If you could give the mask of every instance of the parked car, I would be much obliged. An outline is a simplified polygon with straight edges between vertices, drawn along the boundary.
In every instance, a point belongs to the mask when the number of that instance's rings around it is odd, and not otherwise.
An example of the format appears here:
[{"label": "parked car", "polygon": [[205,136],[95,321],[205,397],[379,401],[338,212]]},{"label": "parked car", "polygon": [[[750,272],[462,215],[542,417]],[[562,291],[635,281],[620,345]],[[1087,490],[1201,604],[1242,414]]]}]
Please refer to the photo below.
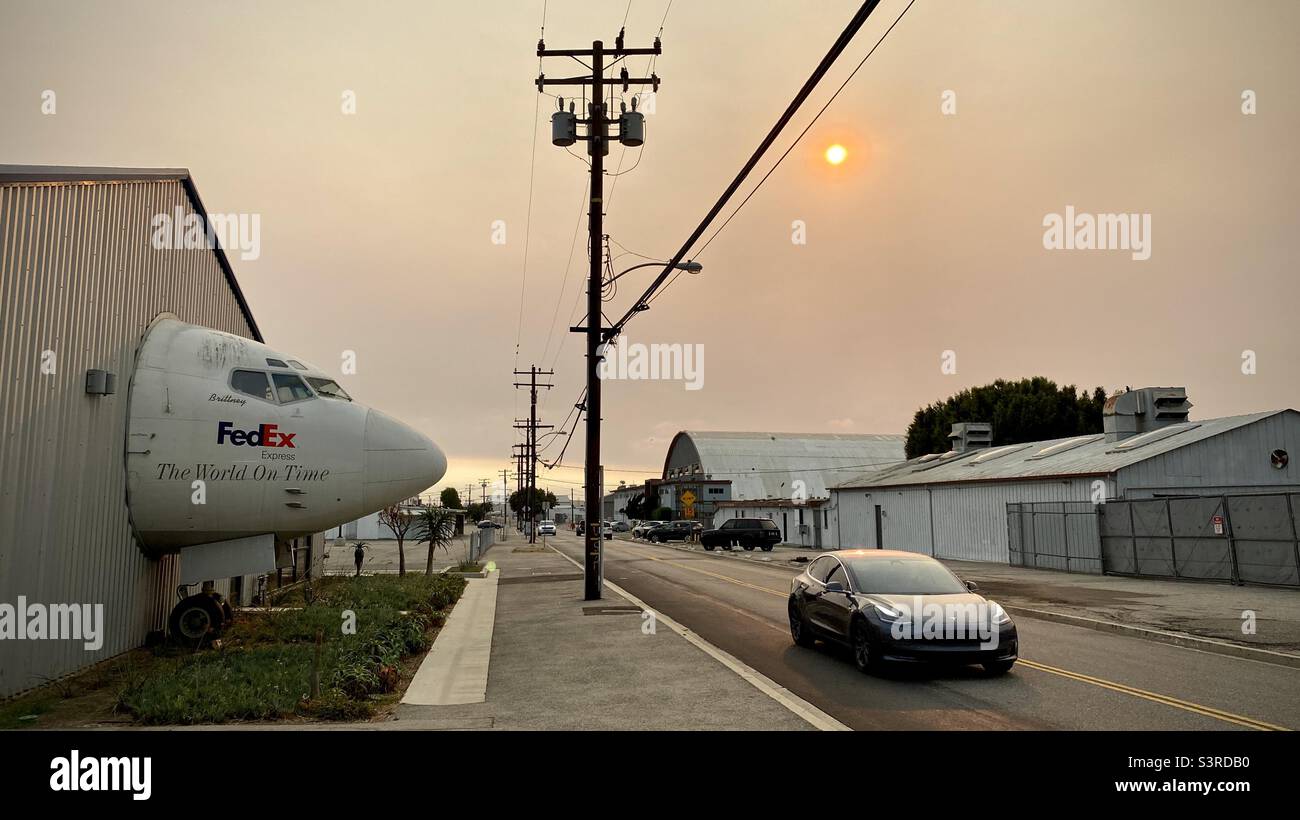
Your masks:
[{"label": "parked car", "polygon": [[626,522],[620,521],[614,523],[613,528],[615,532],[628,532],[630,529],[630,525]]},{"label": "parked car", "polygon": [[602,529],[602,537],[605,539],[613,539],[614,535],[614,530],[613,525],[609,522],[604,522]]},{"label": "parked car", "polygon": [[540,522],[538,526],[538,534],[543,535],[556,535],[556,525],[554,521],[548,519]]},{"label": "parked car", "polygon": [[1009,615],[997,604],[978,595],[975,582],[962,582],[945,566],[927,555],[893,550],[839,550],[818,557],[793,579],[787,607],[792,640],[799,646],[810,647],[819,639],[849,646],[855,663],[862,672],[872,672],[890,662],[928,662],[958,664],[981,664],[989,674],[1000,675],[1010,670],[1018,658],[1018,633]]},{"label": "parked car", "polygon": [[495,529],[502,529],[504,528],[502,524],[491,520],[484,519],[479,522],[477,526],[481,529],[486,529],[490,528]]},{"label": "parked car", "polygon": [[690,521],[674,521],[663,523],[649,531],[646,535],[648,541],[662,543],[669,541],[686,541],[691,539],[693,532],[693,528]]},{"label": "parked car", "polygon": [[729,550],[738,545],[749,552],[757,548],[769,551],[782,540],[780,529],[773,521],[763,518],[736,518],[726,521],[716,529],[706,530],[700,534],[700,542],[706,550],[711,551],[719,547]]},{"label": "parked car", "polygon": [[643,521],[634,525],[631,531],[633,538],[644,538],[649,531],[663,522],[649,521]]}]

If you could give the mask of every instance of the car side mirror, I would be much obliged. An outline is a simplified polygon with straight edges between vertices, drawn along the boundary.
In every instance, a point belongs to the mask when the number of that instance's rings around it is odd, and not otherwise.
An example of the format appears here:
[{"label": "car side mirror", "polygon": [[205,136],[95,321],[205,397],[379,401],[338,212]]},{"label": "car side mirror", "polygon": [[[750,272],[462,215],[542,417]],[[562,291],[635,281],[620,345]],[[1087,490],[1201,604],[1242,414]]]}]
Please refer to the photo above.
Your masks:
[{"label": "car side mirror", "polygon": [[825,591],[832,593],[842,593],[846,591],[842,583],[840,582],[828,582],[825,586]]},{"label": "car side mirror", "polygon": [[977,583],[973,581],[965,581],[965,585],[968,590],[975,593],[979,588]]}]

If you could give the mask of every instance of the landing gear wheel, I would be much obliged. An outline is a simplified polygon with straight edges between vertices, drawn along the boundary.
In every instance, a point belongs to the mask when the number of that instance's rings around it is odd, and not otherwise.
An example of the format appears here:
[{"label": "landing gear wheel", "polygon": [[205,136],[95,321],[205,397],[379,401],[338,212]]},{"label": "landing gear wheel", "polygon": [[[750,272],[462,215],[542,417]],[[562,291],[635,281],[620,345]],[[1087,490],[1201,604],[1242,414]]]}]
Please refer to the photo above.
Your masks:
[{"label": "landing gear wheel", "polygon": [[991,676],[998,676],[1003,675],[1010,671],[1016,660],[1009,660],[983,663],[982,665],[987,674]]},{"label": "landing gear wheel", "polygon": [[222,602],[210,595],[201,593],[187,597],[178,604],[172,611],[169,618],[169,634],[175,641],[191,648],[199,646],[204,641],[220,635],[225,623],[225,618],[222,608]]},{"label": "landing gear wheel", "polygon": [[809,648],[815,644],[815,639],[812,634],[793,599],[788,606],[790,631],[794,643],[800,647]]},{"label": "landing gear wheel", "polygon": [[855,625],[852,631],[852,646],[854,662],[860,672],[870,674],[878,670],[879,664],[877,652],[870,642],[866,628]]}]

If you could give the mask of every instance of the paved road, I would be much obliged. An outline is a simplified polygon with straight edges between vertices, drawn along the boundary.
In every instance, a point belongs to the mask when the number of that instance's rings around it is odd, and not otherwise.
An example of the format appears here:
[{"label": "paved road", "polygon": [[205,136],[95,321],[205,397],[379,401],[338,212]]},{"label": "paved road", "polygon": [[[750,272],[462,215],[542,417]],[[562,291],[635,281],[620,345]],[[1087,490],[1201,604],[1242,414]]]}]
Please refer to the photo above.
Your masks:
[{"label": "paved road", "polygon": [[[1263,728],[1300,728],[1300,670],[1223,656],[1049,622],[1017,618],[1023,658],[1009,675],[987,678],[978,667],[938,670],[907,669],[892,677],[865,676],[858,672],[845,653],[819,645],[814,650],[796,647],[789,638],[786,606],[792,569],[677,550],[621,539],[606,544],[605,578],[855,729],[1048,729],[1251,730]],[[550,540],[566,555],[581,560],[581,543],[570,535]]]}]

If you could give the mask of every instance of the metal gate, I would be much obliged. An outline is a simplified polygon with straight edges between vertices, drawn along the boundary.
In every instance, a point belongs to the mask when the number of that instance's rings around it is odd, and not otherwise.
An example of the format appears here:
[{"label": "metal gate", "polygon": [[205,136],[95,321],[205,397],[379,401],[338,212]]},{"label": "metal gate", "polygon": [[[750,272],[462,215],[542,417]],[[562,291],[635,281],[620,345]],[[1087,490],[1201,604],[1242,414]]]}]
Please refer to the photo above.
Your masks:
[{"label": "metal gate", "polygon": [[1300,494],[1246,494],[1213,496],[1160,498],[1145,500],[1115,500],[1099,506],[1097,512],[1104,571],[1109,574],[1216,581],[1240,584],[1300,586],[1300,519]]},{"label": "metal gate", "polygon": [[1095,508],[1090,502],[1027,502],[1007,504],[1009,563],[1018,566],[1099,574],[1103,572]]}]

